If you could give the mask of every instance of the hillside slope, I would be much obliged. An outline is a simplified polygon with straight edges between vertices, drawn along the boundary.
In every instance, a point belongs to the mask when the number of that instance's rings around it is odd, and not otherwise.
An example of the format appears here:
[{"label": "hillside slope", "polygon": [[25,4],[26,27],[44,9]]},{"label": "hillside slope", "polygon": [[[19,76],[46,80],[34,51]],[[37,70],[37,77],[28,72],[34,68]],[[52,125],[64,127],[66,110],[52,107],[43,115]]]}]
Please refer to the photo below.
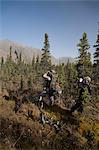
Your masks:
[{"label": "hillside slope", "polygon": [[[48,106],[47,107],[43,109],[42,113],[47,119],[46,123],[42,122],[41,117],[41,113],[37,105],[33,103],[23,103],[21,107],[17,113],[13,112],[15,103],[14,99],[12,100],[6,101],[1,95],[0,100],[0,133],[1,137],[0,142],[1,142],[0,149],[3,150],[8,150],[6,149],[15,150],[28,150],[26,149],[33,150],[47,150],[45,149],[52,150],[50,149],[57,150],[89,150],[89,149],[93,150],[97,150],[97,144],[99,140],[98,137],[98,118],[97,114],[98,108],[98,103],[94,105],[90,104],[89,105],[85,107],[85,111],[84,114],[80,114],[70,115],[66,109],[67,108],[62,108],[60,105],[52,106],[52,108]],[[56,122],[59,121],[60,123],[59,130],[56,130],[57,125]],[[29,116],[29,111],[31,111],[32,109],[32,114],[33,115]],[[49,123],[48,121],[49,119],[50,121]]]},{"label": "hillside slope", "polygon": [[[23,45],[17,43],[9,40],[0,40],[0,57],[4,56],[2,57],[6,58],[9,53],[10,46],[12,46],[13,52],[12,50],[12,55],[15,60],[15,52],[16,50],[19,54],[21,51],[23,59],[27,62],[31,62],[31,61],[34,55],[36,58],[39,54],[40,59],[42,54],[42,53],[40,49],[36,48],[34,48]],[[61,63],[65,63],[66,64],[68,60],[68,58],[70,62],[74,62],[74,59],[70,57],[66,57],[57,59],[53,56],[51,56],[52,63],[56,65],[57,64]]]}]

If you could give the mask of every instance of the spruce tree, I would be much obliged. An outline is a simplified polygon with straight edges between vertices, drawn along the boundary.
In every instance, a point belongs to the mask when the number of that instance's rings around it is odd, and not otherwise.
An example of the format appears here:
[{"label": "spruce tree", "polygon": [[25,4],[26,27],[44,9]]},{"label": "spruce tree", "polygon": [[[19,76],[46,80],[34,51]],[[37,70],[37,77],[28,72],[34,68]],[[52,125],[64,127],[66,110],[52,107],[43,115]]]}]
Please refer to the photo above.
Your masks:
[{"label": "spruce tree", "polygon": [[35,67],[36,73],[38,73],[40,68],[40,64],[39,55],[37,55],[36,60]]},{"label": "spruce tree", "polygon": [[65,67],[64,62],[62,65],[61,63],[58,67],[57,65],[57,72],[59,76],[59,81],[61,84],[61,85],[63,89],[66,81],[65,72]]},{"label": "spruce tree", "polygon": [[35,56],[33,54],[32,63],[32,67],[34,71],[35,65]]},{"label": "spruce tree", "polygon": [[94,54],[94,58],[93,71],[93,77],[95,84],[97,88],[95,91],[95,98],[96,96],[98,100],[99,98],[99,89],[98,91],[99,87],[99,34],[98,32],[96,43],[94,46],[96,49]]},{"label": "spruce tree", "polygon": [[9,59],[12,60],[12,46],[10,46],[10,52]]},{"label": "spruce tree", "polygon": [[20,51],[19,58],[19,62],[23,61],[22,60],[22,53]]},{"label": "spruce tree", "polygon": [[88,51],[90,47],[89,42],[88,44],[87,33],[84,32],[82,38],[80,40],[79,44],[77,46],[79,49],[79,55],[77,65],[78,77],[91,76],[91,70],[92,66],[91,61],[91,55]]},{"label": "spruce tree", "polygon": [[50,52],[49,48],[50,48],[48,37],[48,35],[46,32],[45,35],[44,48],[42,50],[41,65],[42,69],[45,71],[47,71],[51,66],[51,59]]},{"label": "spruce tree", "polygon": [[68,62],[67,62],[65,70],[66,70],[65,73],[65,89],[64,89],[66,94],[68,95],[66,96],[72,96],[70,95],[75,96],[77,93],[77,83],[76,85],[77,77],[77,72],[75,68],[75,64],[69,62],[69,59]]},{"label": "spruce tree", "polygon": [[94,65],[99,66],[99,22],[98,25],[98,33],[96,41],[96,44],[93,46],[97,49],[96,50],[94,54]]},{"label": "spruce tree", "polygon": [[20,90],[23,90],[23,78],[21,74],[20,86]]},{"label": "spruce tree", "polygon": [[9,81],[7,82],[11,82],[12,76],[13,78],[14,66],[15,64],[12,58],[12,46],[10,46],[9,52],[9,56],[8,54],[7,58],[5,62],[5,66],[6,74],[5,75]]},{"label": "spruce tree", "polygon": [[[94,54],[94,66],[96,69],[97,74],[99,71],[99,35],[98,33],[97,38],[96,45],[93,46],[97,49],[96,50]],[[99,73],[98,76],[99,78]]]},{"label": "spruce tree", "polygon": [[1,70],[3,68],[4,64],[4,59],[2,55],[1,60]]}]

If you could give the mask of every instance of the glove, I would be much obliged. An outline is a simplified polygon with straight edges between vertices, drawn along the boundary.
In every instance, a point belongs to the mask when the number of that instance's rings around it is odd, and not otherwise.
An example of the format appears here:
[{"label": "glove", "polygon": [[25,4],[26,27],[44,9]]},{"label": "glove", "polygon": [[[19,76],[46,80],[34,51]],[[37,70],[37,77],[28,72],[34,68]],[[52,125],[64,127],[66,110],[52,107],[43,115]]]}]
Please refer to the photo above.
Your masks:
[{"label": "glove", "polygon": [[50,81],[52,79],[49,77],[46,78]]}]

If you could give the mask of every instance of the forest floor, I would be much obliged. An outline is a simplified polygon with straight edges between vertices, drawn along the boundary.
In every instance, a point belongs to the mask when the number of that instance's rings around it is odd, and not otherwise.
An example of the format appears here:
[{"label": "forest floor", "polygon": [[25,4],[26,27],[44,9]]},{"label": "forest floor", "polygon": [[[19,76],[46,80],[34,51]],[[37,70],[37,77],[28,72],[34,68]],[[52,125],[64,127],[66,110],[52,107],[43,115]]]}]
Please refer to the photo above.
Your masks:
[{"label": "forest floor", "polygon": [[[62,100],[58,103],[52,106],[51,106],[46,103],[44,103],[44,107],[42,111],[39,108],[35,103],[27,102],[28,103],[23,103],[17,113],[14,112],[15,102],[15,100],[5,100],[5,98],[3,98],[3,94],[1,94],[0,97],[0,146],[0,150],[96,150],[98,149],[99,141],[99,121],[98,117],[99,103],[98,101],[94,101],[86,103],[84,107],[84,111],[82,114],[77,112],[70,114],[69,111],[62,101]],[[32,115],[29,115],[29,111],[30,113]],[[43,120],[42,118],[43,115]]]}]

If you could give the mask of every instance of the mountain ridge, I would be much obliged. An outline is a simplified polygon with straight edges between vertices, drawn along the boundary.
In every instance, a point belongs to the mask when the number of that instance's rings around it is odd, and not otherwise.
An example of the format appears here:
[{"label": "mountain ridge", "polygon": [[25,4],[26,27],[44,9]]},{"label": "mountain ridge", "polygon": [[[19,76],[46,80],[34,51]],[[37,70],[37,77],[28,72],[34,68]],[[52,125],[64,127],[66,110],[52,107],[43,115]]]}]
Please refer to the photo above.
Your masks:
[{"label": "mountain ridge", "polygon": [[[8,54],[9,54],[10,46],[12,46],[12,56],[15,60],[15,56],[14,52],[17,51],[19,54],[21,51],[22,55],[22,58],[27,62],[31,62],[34,55],[35,57],[39,56],[41,58],[42,53],[40,49],[38,48],[34,48],[30,46],[28,46],[21,44],[17,43],[17,42],[6,39],[7,40],[0,40],[0,57],[1,57],[3,56],[5,60]],[[71,63],[75,61],[74,60],[72,57],[65,57],[55,58],[55,57],[51,55],[51,58],[52,64],[56,64],[55,65],[64,63],[65,65],[68,61],[68,59]]]}]

